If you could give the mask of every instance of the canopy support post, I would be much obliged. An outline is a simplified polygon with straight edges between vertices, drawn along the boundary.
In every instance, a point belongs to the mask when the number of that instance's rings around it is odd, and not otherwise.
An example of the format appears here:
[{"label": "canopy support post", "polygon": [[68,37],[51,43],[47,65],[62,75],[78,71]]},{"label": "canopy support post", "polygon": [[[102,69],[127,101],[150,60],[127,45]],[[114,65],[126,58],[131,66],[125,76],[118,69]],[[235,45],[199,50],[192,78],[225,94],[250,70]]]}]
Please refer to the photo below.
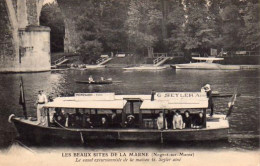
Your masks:
[{"label": "canopy support post", "polygon": [[203,123],[203,127],[206,128],[206,109],[204,107],[203,112],[203,118],[204,116]]},{"label": "canopy support post", "polygon": [[163,110],[163,129],[167,128],[166,127],[165,122],[165,110]]},{"label": "canopy support post", "polygon": [[161,144],[164,142],[163,137],[163,133],[161,131],[161,138],[160,136]]},{"label": "canopy support post", "polygon": [[130,101],[130,113],[133,114],[134,114],[134,102],[132,101]]},{"label": "canopy support post", "polygon": [[50,116],[49,112],[50,108],[46,109],[47,111],[47,127],[49,127],[50,121]]},{"label": "canopy support post", "polygon": [[142,110],[140,108],[139,113],[139,128],[142,128]]},{"label": "canopy support post", "polygon": [[126,117],[125,105],[124,108],[122,110],[122,126],[124,129],[125,125]]}]

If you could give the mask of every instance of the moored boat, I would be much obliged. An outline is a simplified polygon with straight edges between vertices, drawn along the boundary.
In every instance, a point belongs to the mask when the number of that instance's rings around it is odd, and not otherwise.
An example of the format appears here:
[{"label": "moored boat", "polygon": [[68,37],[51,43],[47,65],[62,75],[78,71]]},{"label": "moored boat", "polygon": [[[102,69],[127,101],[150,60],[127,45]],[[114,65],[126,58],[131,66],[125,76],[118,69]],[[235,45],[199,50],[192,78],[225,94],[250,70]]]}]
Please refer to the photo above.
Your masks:
[{"label": "moored boat", "polygon": [[86,69],[101,69],[107,67],[104,65],[86,65]]},{"label": "moored boat", "polygon": [[150,71],[155,70],[162,70],[167,68],[167,66],[160,66],[148,65],[144,66],[145,65],[142,66],[128,67],[122,69],[127,70],[141,70],[139,71],[145,70],[143,71],[152,70]]},{"label": "moored boat", "polygon": [[[89,140],[110,140],[133,141],[158,141],[162,142],[169,141],[191,141],[214,140],[227,139],[229,127],[229,122],[225,115],[215,115],[211,117],[205,112],[208,107],[208,98],[204,92],[158,92],[153,95],[116,95],[113,93],[76,93],[75,96],[67,97],[59,97],[44,105],[44,121],[42,125],[38,125],[36,121],[31,118],[26,119],[22,117],[17,117],[12,114],[9,118],[9,122],[13,122],[18,132],[20,137],[26,140],[37,141],[58,139],[63,140],[79,140],[82,142]],[[171,113],[176,110],[180,111],[182,116],[187,109],[191,114],[190,115],[193,119],[197,118],[199,113],[203,114],[203,122],[201,126],[196,126],[194,121],[193,127],[178,129],[174,129],[166,124]],[[163,113],[163,127],[159,130],[157,120],[160,113]],[[108,123],[103,126],[103,119]],[[81,120],[75,121],[79,115]],[[61,119],[57,118],[57,115],[61,117]],[[129,120],[132,119],[131,126]],[[116,117],[113,121],[113,116]]]},{"label": "moored boat", "polygon": [[224,60],[224,58],[208,57],[192,57],[193,60],[197,60],[201,62],[194,62],[183,64],[179,64],[171,65],[172,68],[177,69],[193,69],[216,70],[240,70],[240,66],[238,65],[224,65],[216,63],[212,63],[215,61],[220,61]]}]

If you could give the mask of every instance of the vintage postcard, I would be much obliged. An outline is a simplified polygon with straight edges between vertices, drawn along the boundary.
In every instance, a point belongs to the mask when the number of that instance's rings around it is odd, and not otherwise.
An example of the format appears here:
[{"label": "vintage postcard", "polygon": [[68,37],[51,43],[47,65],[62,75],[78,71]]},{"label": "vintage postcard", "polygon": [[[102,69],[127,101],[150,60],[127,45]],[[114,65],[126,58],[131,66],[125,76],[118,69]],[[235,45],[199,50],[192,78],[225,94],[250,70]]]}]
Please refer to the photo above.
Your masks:
[{"label": "vintage postcard", "polygon": [[131,165],[232,166],[242,165],[249,166],[256,166],[260,164],[259,155],[260,133],[259,102],[260,96],[259,81],[260,57],[259,2],[254,0],[52,0],[0,0],[0,166],[24,165]]}]

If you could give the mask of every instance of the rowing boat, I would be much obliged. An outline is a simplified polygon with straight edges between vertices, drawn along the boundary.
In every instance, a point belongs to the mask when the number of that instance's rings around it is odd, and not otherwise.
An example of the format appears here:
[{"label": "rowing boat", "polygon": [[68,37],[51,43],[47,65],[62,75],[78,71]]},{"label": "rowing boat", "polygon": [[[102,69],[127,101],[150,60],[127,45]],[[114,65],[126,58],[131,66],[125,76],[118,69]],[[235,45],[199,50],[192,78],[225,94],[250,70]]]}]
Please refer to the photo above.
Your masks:
[{"label": "rowing boat", "polygon": [[74,82],[82,84],[95,84],[93,85],[98,84],[111,84],[114,82],[112,81],[100,81],[90,82],[86,80],[84,81],[77,80]]}]

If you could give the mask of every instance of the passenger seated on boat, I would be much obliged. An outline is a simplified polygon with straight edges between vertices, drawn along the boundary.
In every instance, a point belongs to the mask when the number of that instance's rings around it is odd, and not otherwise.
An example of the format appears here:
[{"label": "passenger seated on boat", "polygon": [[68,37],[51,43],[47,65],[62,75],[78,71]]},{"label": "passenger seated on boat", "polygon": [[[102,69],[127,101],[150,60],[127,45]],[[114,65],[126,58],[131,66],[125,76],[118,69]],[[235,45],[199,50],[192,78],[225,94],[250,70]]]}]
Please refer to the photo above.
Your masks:
[{"label": "passenger seated on boat", "polygon": [[166,116],[168,126],[166,126],[170,129],[174,128],[173,127],[172,124],[174,114],[175,114],[173,110],[170,110]]},{"label": "passenger seated on boat", "polygon": [[89,77],[89,83],[95,82],[91,74]]},{"label": "passenger seated on boat", "polygon": [[71,127],[78,128],[82,127],[82,115],[79,111],[79,109],[76,109],[74,114],[71,114],[70,117],[70,121]]},{"label": "passenger seated on boat", "polygon": [[87,117],[86,122],[84,128],[93,128],[93,123],[91,121],[90,117]]},{"label": "passenger seated on boat", "polygon": [[204,120],[203,114],[201,111],[195,119],[194,122],[194,128],[203,128]]},{"label": "passenger seated on boat", "polygon": [[192,116],[191,118],[190,113],[187,109],[184,113],[183,122],[183,128],[192,128],[193,127],[192,120]]},{"label": "passenger seated on boat", "polygon": [[116,110],[112,110],[112,113],[110,118],[110,122],[109,126],[112,128],[117,128],[121,127],[120,123],[121,125],[121,117],[118,116],[116,112]]},{"label": "passenger seated on boat", "polygon": [[127,119],[125,122],[125,126],[128,128],[134,128],[135,126],[135,119],[134,115],[129,115],[128,114]]},{"label": "passenger seated on boat", "polygon": [[87,127],[87,118],[90,118],[89,114],[84,112],[82,115],[82,127],[85,128]]},{"label": "passenger seated on boat", "polygon": [[101,122],[100,127],[103,128],[108,128],[108,124],[107,119],[106,117],[102,117],[101,120]]},{"label": "passenger seated on boat", "polygon": [[168,129],[167,124],[167,120],[163,117],[163,113],[161,110],[159,113],[159,117],[157,119],[157,126],[159,130],[162,130],[164,127],[164,121],[165,123],[165,129]]},{"label": "passenger seated on boat", "polygon": [[172,123],[173,123],[173,129],[182,129],[183,125],[183,119],[181,115],[180,116],[180,111],[178,110],[176,110],[175,115],[174,115]]},{"label": "passenger seated on boat", "polygon": [[55,126],[59,127],[64,126],[65,126],[66,121],[66,117],[64,111],[63,114],[60,108],[55,108],[55,112],[56,111],[53,116],[53,121],[55,122]]}]

